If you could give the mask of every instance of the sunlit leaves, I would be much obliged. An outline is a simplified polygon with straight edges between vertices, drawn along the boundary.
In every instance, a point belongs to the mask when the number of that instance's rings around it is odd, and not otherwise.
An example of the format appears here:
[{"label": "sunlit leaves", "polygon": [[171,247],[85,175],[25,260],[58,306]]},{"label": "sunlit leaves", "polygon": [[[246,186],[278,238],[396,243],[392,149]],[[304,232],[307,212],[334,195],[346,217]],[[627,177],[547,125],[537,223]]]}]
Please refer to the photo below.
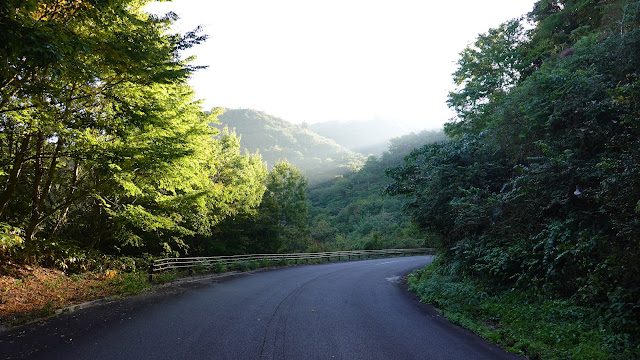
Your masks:
[{"label": "sunlit leaves", "polygon": [[142,0],[42,1],[5,1],[0,8],[0,54],[4,60],[0,67],[0,218],[26,230],[25,235],[31,250],[37,250],[36,235],[61,238],[87,249],[99,249],[109,252],[172,252],[189,248],[184,238],[206,233],[227,216],[249,211],[260,203],[266,171],[258,155],[241,155],[236,135],[225,133],[216,139],[217,131],[209,126],[220,111],[204,114],[186,83],[188,77],[196,68],[181,59],[181,52],[205,40],[197,28],[183,35],[168,33],[176,14],[159,17],[144,13]]}]

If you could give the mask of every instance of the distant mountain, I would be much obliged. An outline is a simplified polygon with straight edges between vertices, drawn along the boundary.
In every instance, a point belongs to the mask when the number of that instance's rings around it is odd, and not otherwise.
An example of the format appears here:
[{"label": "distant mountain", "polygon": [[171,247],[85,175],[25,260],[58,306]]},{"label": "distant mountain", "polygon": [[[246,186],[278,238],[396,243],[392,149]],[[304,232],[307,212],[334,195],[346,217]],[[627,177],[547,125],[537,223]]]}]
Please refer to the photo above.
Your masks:
[{"label": "distant mountain", "polygon": [[230,130],[234,129],[241,138],[241,146],[251,152],[258,150],[270,169],[278,160],[286,160],[295,166],[302,172],[309,177],[310,183],[315,184],[358,170],[364,163],[365,157],[340,145],[333,140],[321,136],[307,128],[296,125],[262,112],[249,109],[227,109],[218,119],[220,123],[213,125],[219,128],[227,126]]},{"label": "distant mountain", "polygon": [[384,174],[387,168],[403,165],[405,157],[413,150],[429,143],[442,142],[449,138],[441,131],[423,131],[391,139],[387,150],[380,157],[369,157],[363,167],[357,172],[342,178],[320,184],[310,189],[307,196],[311,204],[310,213],[312,217],[311,232],[315,247],[311,251],[399,248],[407,248],[431,246],[427,237],[420,233],[408,214],[403,211],[410,199],[403,196],[383,196],[383,191],[393,180]]},{"label": "distant mountain", "polygon": [[407,134],[414,130],[404,125],[387,121],[385,120],[378,119],[367,121],[331,121],[312,124],[307,127],[320,135],[331,139],[353,151],[359,152],[365,155],[381,155],[388,147],[390,139]]}]

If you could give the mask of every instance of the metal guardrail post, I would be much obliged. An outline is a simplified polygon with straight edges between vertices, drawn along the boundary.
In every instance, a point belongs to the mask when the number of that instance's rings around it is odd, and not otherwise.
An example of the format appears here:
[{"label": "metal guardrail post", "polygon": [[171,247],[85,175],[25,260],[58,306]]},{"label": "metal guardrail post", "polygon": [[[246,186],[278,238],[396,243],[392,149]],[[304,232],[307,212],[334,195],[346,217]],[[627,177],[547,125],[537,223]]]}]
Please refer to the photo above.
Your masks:
[{"label": "metal guardrail post", "polygon": [[149,283],[153,283],[154,267],[154,261],[152,260],[149,266],[148,275],[148,277]]}]

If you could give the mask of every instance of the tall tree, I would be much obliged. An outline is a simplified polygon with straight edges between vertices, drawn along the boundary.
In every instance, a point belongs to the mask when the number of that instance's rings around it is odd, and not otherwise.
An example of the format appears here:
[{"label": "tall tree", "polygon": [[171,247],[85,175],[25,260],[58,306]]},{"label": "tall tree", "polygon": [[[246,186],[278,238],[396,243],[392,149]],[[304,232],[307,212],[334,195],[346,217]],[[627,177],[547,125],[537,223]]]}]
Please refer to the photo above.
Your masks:
[{"label": "tall tree", "polygon": [[490,29],[487,33],[480,35],[473,45],[468,47],[461,52],[458,62],[458,68],[453,76],[458,89],[449,93],[448,105],[455,110],[458,116],[456,122],[447,124],[446,129],[450,135],[459,135],[465,132],[476,132],[486,127],[491,108],[513,87],[530,73],[534,65],[527,59],[525,46],[528,40],[530,31],[524,29],[520,19],[507,22],[494,29]]},{"label": "tall tree", "polygon": [[254,212],[246,212],[227,218],[214,232],[214,242],[208,245],[220,252],[231,253],[269,253],[303,251],[309,246],[310,234],[308,227],[309,216],[306,196],[307,188],[307,179],[294,167],[289,163],[281,161],[275,164],[264,180],[264,194],[259,207]]},{"label": "tall tree", "polygon": [[266,171],[257,156],[240,155],[237,137],[225,132],[216,139],[217,130],[209,127],[219,112],[209,115],[203,113],[186,83],[190,74],[197,69],[181,58],[181,52],[206,39],[195,30],[184,35],[169,34],[169,27],[176,17],[173,13],[160,18],[144,12],[145,0],[25,1],[10,0],[0,5],[0,120],[0,218],[2,229],[22,228],[29,250],[37,249],[36,235],[43,240],[62,239],[85,249],[137,249],[156,253],[187,249],[186,239],[207,232],[224,217],[258,206],[264,189],[262,184]]},{"label": "tall tree", "polygon": [[[413,152],[403,165],[388,171],[395,181],[388,192],[407,195],[412,199],[409,208],[414,220],[425,230],[442,238],[443,262],[452,273],[476,279],[494,291],[506,288],[539,292],[543,298],[557,299],[596,309],[594,314],[604,329],[616,335],[617,339],[606,339],[607,346],[618,349],[620,358],[634,358],[638,355],[640,306],[640,269],[638,265],[640,226],[637,215],[640,210],[640,164],[638,118],[640,51],[640,1],[540,0],[530,16],[536,21],[534,30],[515,47],[502,46],[504,38],[481,35],[475,52],[463,51],[456,76],[461,87],[448,98],[458,112],[458,119],[446,128],[454,138],[452,143],[425,147]],[[500,64],[499,59],[510,59],[508,64],[522,64],[529,72],[514,78]],[[502,34],[503,26],[487,34]]]},{"label": "tall tree", "polygon": [[283,247],[288,251],[304,251],[308,245],[309,234],[308,227],[309,216],[306,194],[308,187],[308,180],[297,169],[287,162],[279,162],[274,165],[272,170],[269,174],[266,181],[266,190],[261,208],[267,211],[279,230],[279,235],[284,242]]},{"label": "tall tree", "polygon": [[0,9],[2,40],[0,74],[0,120],[2,155],[1,159],[0,220],[19,224],[24,228],[27,241],[31,243],[42,222],[67,209],[69,205],[87,196],[96,185],[89,182],[90,175],[103,165],[106,159],[113,158],[113,145],[133,134],[164,120],[152,98],[146,97],[164,86],[175,86],[184,82],[193,69],[179,61],[179,51],[204,40],[194,32],[183,36],[165,34],[173,17],[157,18],[142,12],[143,1],[88,1],[75,2],[59,1],[8,1]]}]

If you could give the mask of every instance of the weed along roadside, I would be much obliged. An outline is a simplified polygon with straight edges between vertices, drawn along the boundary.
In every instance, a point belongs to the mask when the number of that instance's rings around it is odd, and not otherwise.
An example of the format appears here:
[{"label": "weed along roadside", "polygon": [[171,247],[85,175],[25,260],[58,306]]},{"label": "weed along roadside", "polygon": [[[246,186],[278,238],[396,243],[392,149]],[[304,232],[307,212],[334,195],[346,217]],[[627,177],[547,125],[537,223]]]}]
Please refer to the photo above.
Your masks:
[{"label": "weed along roadside", "polygon": [[152,287],[146,280],[145,273],[140,271],[124,272],[109,270],[102,272],[95,271],[78,274],[66,274],[62,271],[36,266],[11,266],[5,265],[0,280],[0,323],[4,329],[54,315],[64,311],[71,311],[82,304],[94,302],[98,300],[141,293]]},{"label": "weed along roadside", "polygon": [[267,268],[290,266],[298,264],[311,264],[382,257],[387,257],[434,253],[434,249],[424,248],[422,249],[397,249],[288,254],[256,254],[199,258],[178,258],[153,260],[146,271],[143,266],[128,272],[112,270],[69,275],[62,271],[30,266],[6,268],[0,279],[0,330],[4,330],[65,312],[75,311],[101,302],[125,296],[140,294],[169,284],[207,279],[226,278],[250,271]]},{"label": "weed along roadside", "polygon": [[[574,304],[570,301],[548,299],[532,291],[526,292],[508,289],[490,294],[481,283],[473,279],[452,275],[442,268],[442,258],[437,257],[434,261],[424,269],[417,270],[408,276],[409,290],[417,294],[421,301],[432,305],[451,322],[468,329],[487,340],[504,348],[508,351],[525,356],[530,359],[612,359],[638,359],[632,353],[634,348],[611,348],[610,342],[626,340],[605,327],[600,320],[593,316],[594,310],[587,306]],[[627,351],[630,355],[619,356]]]}]

